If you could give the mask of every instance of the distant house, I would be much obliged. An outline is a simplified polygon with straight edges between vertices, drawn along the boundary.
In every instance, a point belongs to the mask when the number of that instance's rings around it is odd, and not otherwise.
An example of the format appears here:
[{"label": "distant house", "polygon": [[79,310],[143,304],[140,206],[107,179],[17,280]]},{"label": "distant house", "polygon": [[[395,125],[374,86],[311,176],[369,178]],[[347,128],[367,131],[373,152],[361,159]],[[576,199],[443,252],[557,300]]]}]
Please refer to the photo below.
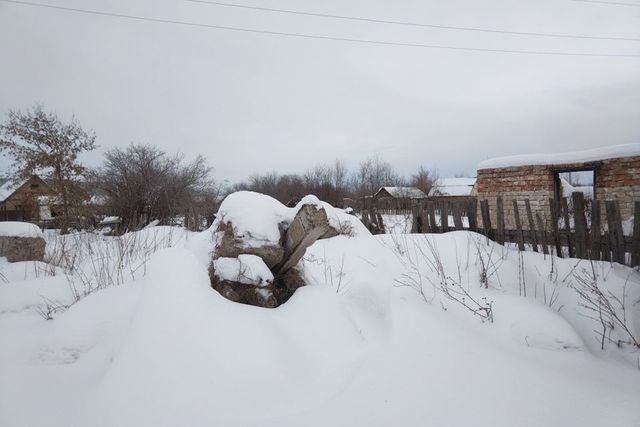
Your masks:
[{"label": "distant house", "polygon": [[41,221],[53,219],[51,211],[51,205],[56,196],[48,184],[37,175],[33,175],[29,179],[22,181],[17,181],[9,179],[0,179],[0,221]]},{"label": "distant house", "polygon": [[374,203],[377,208],[384,209],[409,209],[419,201],[427,198],[427,195],[421,190],[416,187],[394,187],[388,186],[386,187],[381,187],[372,197]]},{"label": "distant house", "polygon": [[475,196],[475,188],[476,178],[438,178],[432,187],[429,193],[429,197],[447,198],[453,200]]}]

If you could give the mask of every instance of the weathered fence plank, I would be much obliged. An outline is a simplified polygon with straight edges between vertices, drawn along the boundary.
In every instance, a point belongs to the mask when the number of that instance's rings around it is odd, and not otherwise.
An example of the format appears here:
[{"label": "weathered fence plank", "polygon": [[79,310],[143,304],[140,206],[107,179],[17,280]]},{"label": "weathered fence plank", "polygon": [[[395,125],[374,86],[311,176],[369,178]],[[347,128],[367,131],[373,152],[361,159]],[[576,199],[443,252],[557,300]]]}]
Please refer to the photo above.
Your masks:
[{"label": "weathered fence plank", "polygon": [[412,222],[411,233],[423,233],[420,215],[420,207],[417,205],[413,207],[412,212]]},{"label": "weathered fence plank", "polygon": [[516,228],[518,248],[521,252],[525,250],[524,239],[522,227],[520,219],[518,204],[514,198],[513,202],[514,216]]},{"label": "weathered fence plank", "polygon": [[563,258],[562,244],[561,246],[559,231],[558,229],[559,223],[559,205],[555,198],[550,198],[549,201],[550,211],[551,225],[551,237],[553,244],[555,247],[556,256]]},{"label": "weathered fence plank", "polygon": [[587,259],[587,228],[585,214],[585,209],[584,196],[582,192],[573,192],[571,197],[572,197],[575,237],[575,241],[576,257],[578,258]]},{"label": "weathered fence plank", "polygon": [[468,202],[467,209],[467,214],[469,226],[469,230],[474,232],[477,231],[477,205],[475,200],[473,200]]},{"label": "weathered fence plank", "polygon": [[591,205],[592,208],[591,213],[591,222],[590,239],[591,241],[589,258],[592,260],[600,260],[601,256],[601,217],[600,204],[599,200],[592,200]]},{"label": "weathered fence plank", "polygon": [[568,253],[570,258],[574,258],[575,254],[572,240],[571,235],[571,226],[570,222],[569,209],[568,205],[567,198],[561,198],[561,204],[563,216],[564,223],[564,227],[566,232],[567,240]]},{"label": "weathered fence plank", "polygon": [[544,255],[549,254],[547,243],[547,239],[546,234],[544,223],[542,219],[542,217],[539,211],[537,211],[536,214],[536,218],[538,227],[538,231],[536,231],[536,233],[540,242]]},{"label": "weathered fence plank", "polygon": [[446,201],[441,203],[440,207],[440,211],[441,229],[443,233],[449,231],[448,220],[449,205]]},{"label": "weathered fence plank", "polygon": [[423,230],[423,233],[430,233],[435,232],[435,231],[430,224],[428,214],[425,206],[424,205],[420,212],[420,217]]},{"label": "weathered fence plank", "polygon": [[622,233],[622,226],[619,214],[618,205],[616,201],[606,201],[607,220],[612,256],[612,261],[622,263],[624,263],[624,237]]},{"label": "weathered fence plank", "polygon": [[634,226],[632,239],[631,254],[631,266],[636,266],[640,265],[640,202],[636,200],[634,208]]},{"label": "weathered fence plank", "polygon": [[491,225],[490,213],[489,209],[488,200],[483,200],[480,204],[482,220],[483,222],[484,233],[489,239],[493,239],[493,231]]},{"label": "weathered fence plank", "polygon": [[378,213],[376,213],[376,221],[378,225],[378,229],[381,234],[384,234],[385,232],[385,228],[383,220],[381,215],[378,211]]},{"label": "weathered fence plank", "polygon": [[497,227],[496,240],[498,243],[503,245],[505,242],[505,226],[504,213],[503,200],[501,196],[497,196]]},{"label": "weathered fence plank", "polygon": [[525,208],[528,220],[529,228],[529,232],[531,237],[531,241],[532,247],[535,252],[538,252],[538,247],[537,239],[534,222],[533,215],[528,197],[525,201]]},{"label": "weathered fence plank", "polygon": [[427,209],[428,213],[431,232],[435,233],[438,228],[437,227],[435,213],[435,207],[434,202],[428,202],[427,205]]},{"label": "weathered fence plank", "polygon": [[454,226],[456,230],[463,230],[463,225],[461,213],[461,208],[460,203],[455,202],[453,203],[452,204],[452,213],[454,222]]}]

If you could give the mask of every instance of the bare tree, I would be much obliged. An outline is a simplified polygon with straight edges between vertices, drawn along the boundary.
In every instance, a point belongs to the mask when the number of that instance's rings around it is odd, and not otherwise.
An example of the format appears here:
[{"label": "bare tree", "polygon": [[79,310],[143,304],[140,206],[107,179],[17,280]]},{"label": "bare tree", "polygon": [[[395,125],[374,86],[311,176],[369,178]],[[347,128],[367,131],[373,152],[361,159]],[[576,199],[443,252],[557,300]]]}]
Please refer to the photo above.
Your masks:
[{"label": "bare tree", "polygon": [[186,220],[191,217],[210,217],[212,213],[207,211],[214,208],[217,191],[211,176],[211,169],[204,158],[199,156],[191,162],[186,162],[183,155],[179,154],[171,156],[158,148],[149,145],[131,144],[125,149],[115,148],[106,152],[104,164],[97,174],[98,185],[105,191],[111,208],[116,215],[120,216],[127,228],[134,228],[144,225],[151,220],[157,219],[166,224],[177,216],[184,216]]},{"label": "bare tree", "polygon": [[437,174],[434,172],[427,169],[422,166],[420,166],[417,173],[411,176],[411,185],[421,190],[428,195],[432,187],[437,179]]},{"label": "bare tree", "polygon": [[63,229],[68,224],[69,216],[69,206],[80,193],[78,183],[79,179],[88,171],[79,161],[78,157],[81,153],[95,149],[95,132],[84,130],[74,116],[66,123],[53,113],[45,111],[42,106],[36,106],[25,112],[17,110],[11,110],[8,114],[8,120],[0,126],[0,151],[8,154],[13,160],[12,167],[15,178],[26,179],[36,173],[42,174],[50,179],[54,190],[61,196],[64,220]]},{"label": "bare tree", "polygon": [[404,185],[404,181],[401,176],[396,173],[388,162],[384,161],[377,155],[364,161],[360,164],[359,168],[352,177],[352,186],[355,193],[364,200],[365,197],[372,195],[383,186],[400,186]]}]

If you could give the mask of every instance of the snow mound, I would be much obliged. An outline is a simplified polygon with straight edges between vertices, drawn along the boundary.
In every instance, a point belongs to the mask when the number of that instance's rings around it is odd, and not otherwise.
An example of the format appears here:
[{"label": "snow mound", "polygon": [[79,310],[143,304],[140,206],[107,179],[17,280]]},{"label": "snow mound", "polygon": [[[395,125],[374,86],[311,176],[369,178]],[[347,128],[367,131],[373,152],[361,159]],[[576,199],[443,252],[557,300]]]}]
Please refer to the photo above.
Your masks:
[{"label": "snow mound", "polygon": [[35,225],[30,223],[24,222],[18,222],[9,221],[5,222],[0,222],[0,236],[9,237],[26,237],[33,238],[44,237],[42,231]]},{"label": "snow mound", "polygon": [[594,161],[635,156],[640,156],[640,143],[630,144],[618,145],[581,151],[556,153],[554,154],[538,154],[507,156],[485,160],[478,165],[478,170],[483,169],[487,169],[535,165],[548,165],[574,163]]},{"label": "snow mound", "polygon": [[261,286],[265,286],[273,282],[274,276],[262,259],[256,255],[242,254],[235,258],[222,257],[213,261],[214,274],[220,279],[226,281],[237,282],[249,285]]},{"label": "snow mound", "polygon": [[209,230],[214,233],[218,231],[221,222],[230,222],[234,229],[234,235],[240,238],[246,247],[273,246],[280,244],[281,233],[279,229],[288,227],[302,206],[310,204],[325,210],[331,226],[338,230],[347,230],[351,236],[365,236],[370,234],[366,227],[356,217],[336,208],[312,195],[306,195],[294,208],[289,208],[270,196],[250,191],[241,191],[230,194],[226,197],[219,208],[218,215]]},{"label": "snow mound", "polygon": [[209,230],[218,231],[221,222],[230,222],[234,229],[234,235],[240,238],[246,246],[257,246],[278,245],[281,238],[279,224],[283,223],[288,224],[292,219],[291,210],[277,200],[267,195],[249,191],[241,191],[230,194],[226,197],[219,208],[217,217]]}]

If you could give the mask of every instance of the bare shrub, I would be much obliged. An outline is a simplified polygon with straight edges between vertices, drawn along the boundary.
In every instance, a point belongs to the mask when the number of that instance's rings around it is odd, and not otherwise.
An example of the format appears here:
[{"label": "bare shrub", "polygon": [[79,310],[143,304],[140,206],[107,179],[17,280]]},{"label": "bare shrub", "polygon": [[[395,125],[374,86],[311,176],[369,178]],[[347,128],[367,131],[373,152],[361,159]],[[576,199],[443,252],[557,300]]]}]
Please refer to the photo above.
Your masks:
[{"label": "bare shrub", "polygon": [[[598,277],[593,267],[590,271],[583,268],[572,273],[574,280],[572,286],[580,298],[579,306],[585,310],[582,315],[598,322],[601,327],[601,331],[594,331],[600,337],[601,349],[604,350],[606,342],[614,343],[619,347],[626,344],[640,348],[640,337],[633,332],[627,318],[626,301],[628,278],[623,288],[621,297],[608,290],[603,290],[598,283]],[[610,337],[613,330],[618,330],[622,338],[615,340]]]},{"label": "bare shrub", "polygon": [[215,212],[214,207],[219,190],[215,185],[211,177],[211,169],[202,156],[198,156],[191,162],[186,162],[182,154],[169,155],[160,149],[149,145],[132,144],[125,149],[114,148],[106,152],[103,166],[96,175],[97,185],[105,192],[111,212],[120,217],[126,229],[132,230],[139,229],[155,218],[162,224],[170,224],[173,218],[179,215],[185,218],[189,227],[191,218],[192,229],[200,229],[199,218],[204,217],[210,220]]},{"label": "bare shrub", "polygon": [[[413,254],[409,251],[405,241],[403,246],[398,240],[394,238],[394,251],[407,270],[396,282],[396,286],[409,288],[419,293],[426,303],[431,303],[438,293],[446,299],[454,302],[467,309],[475,316],[479,316],[482,321],[494,322],[493,302],[483,297],[479,299],[475,298],[461,283],[461,273],[458,280],[446,274],[439,250],[431,237],[427,236],[422,236],[423,241],[426,247],[426,252],[421,245],[413,245]],[[430,285],[431,292],[429,297],[425,288],[426,284]],[[457,259],[459,265],[461,261]],[[457,270],[460,271],[460,265]],[[446,306],[442,305],[445,310]]]}]

